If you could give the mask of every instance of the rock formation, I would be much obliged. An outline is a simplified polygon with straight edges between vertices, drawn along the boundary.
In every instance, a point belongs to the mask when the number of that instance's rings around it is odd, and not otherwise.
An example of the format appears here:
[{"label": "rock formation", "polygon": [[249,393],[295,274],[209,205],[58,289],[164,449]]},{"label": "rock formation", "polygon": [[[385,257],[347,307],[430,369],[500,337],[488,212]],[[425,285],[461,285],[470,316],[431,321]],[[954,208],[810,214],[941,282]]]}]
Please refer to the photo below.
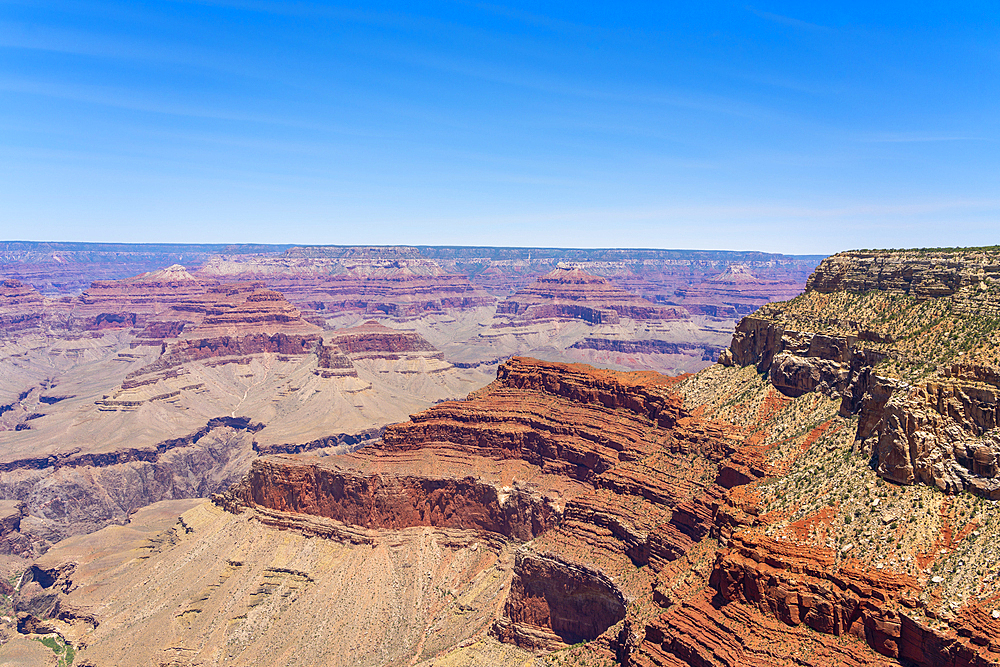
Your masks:
[{"label": "rock formation", "polygon": [[7,332],[14,332],[39,326],[44,319],[44,301],[40,294],[32,287],[18,280],[10,279],[0,281],[0,333]]},{"label": "rock formation", "polygon": [[588,349],[626,354],[648,354],[699,355],[702,361],[715,361],[726,348],[717,345],[692,342],[688,343],[683,343],[652,339],[629,340],[625,339],[608,337],[585,337],[584,339],[573,344],[571,349]]},{"label": "rock formation", "polygon": [[[872,592],[871,575],[845,565],[835,575],[834,558],[805,549],[788,553],[777,543],[734,531],[733,518],[747,515],[728,504],[726,487],[758,479],[768,468],[748,451],[741,458],[724,429],[692,419],[666,385],[530,360],[513,360],[502,367],[495,384],[461,404],[437,406],[409,423],[388,429],[381,443],[324,466],[304,459],[270,458],[255,466],[249,477],[218,501],[228,507],[320,516],[368,528],[397,529],[412,525],[476,528],[520,541],[533,540],[532,548],[518,552],[504,614],[493,629],[497,637],[527,647],[549,649],[602,636],[609,627],[629,628],[626,610],[637,607],[636,590],[622,589],[623,573],[645,565],[669,580],[673,562],[686,557],[708,534],[729,535],[730,548],[719,552],[706,576],[723,599],[752,606],[792,627],[801,623],[830,638],[849,633],[881,653],[935,665],[943,657],[969,656],[962,647],[932,649],[941,637],[927,627],[902,639],[898,629],[902,616],[886,603],[901,601],[916,609],[916,584],[903,577],[877,579],[885,592]],[[653,655],[667,653],[686,661],[694,655],[676,643],[684,626],[670,627],[671,643],[665,642],[661,617],[652,616],[637,645],[624,631],[611,632],[607,646],[632,664],[646,664]],[[787,557],[789,576],[825,577],[845,591],[829,601],[796,593],[794,606],[783,606],[789,594],[758,572]],[[713,476],[683,491],[667,472],[681,453],[700,455]],[[695,598],[686,604],[700,604],[713,621],[733,627],[716,606]],[[809,636],[815,650],[832,658],[838,655],[837,643]],[[748,654],[752,635],[728,644],[733,655]],[[659,594],[661,605],[673,611],[677,601]],[[507,462],[506,471],[513,483],[502,487],[504,470],[496,462]],[[808,592],[812,578],[795,583]],[[639,435],[650,426],[660,436]],[[765,579],[750,584],[748,572]],[[771,648],[773,658],[790,654]],[[689,640],[705,641],[700,631]]]},{"label": "rock formation", "polygon": [[807,281],[806,289],[822,293],[842,291],[863,292],[874,290],[911,295],[918,298],[949,296],[963,289],[996,283],[1000,278],[1000,247],[979,249],[941,249],[898,251],[852,251],[839,253],[823,261]]},{"label": "rock formation", "polygon": [[460,352],[450,355],[463,363],[472,354],[488,359],[505,358],[518,353],[555,361],[581,362],[621,369],[653,370],[669,374],[696,371],[714,362],[729,336],[724,326],[703,315],[689,316],[683,308],[653,303],[614,285],[605,278],[564,266],[554,270],[499,304],[489,330],[479,330]]},{"label": "rock formation", "polygon": [[749,314],[769,302],[790,299],[801,292],[801,282],[790,280],[784,276],[768,279],[758,277],[744,264],[733,264],[720,274],[708,277],[700,283],[678,286],[675,291],[675,296],[666,298],[665,302],[679,305],[692,315],[700,314],[721,319],[732,319]]},{"label": "rock formation", "polygon": [[[849,466],[850,422],[836,415],[836,404],[814,392],[786,400],[750,369],[722,368],[680,382],[652,374],[629,374],[515,358],[501,366],[495,383],[460,402],[445,402],[386,430],[382,441],[340,458],[282,455],[260,458],[242,481],[214,501],[238,516],[201,514],[192,536],[178,535],[159,549],[152,562],[163,563],[210,549],[226,531],[252,532],[263,545],[274,527],[370,550],[411,539],[407,531],[455,531],[450,559],[506,553],[497,563],[508,575],[491,636],[536,651],[564,649],[584,662],[610,661],[624,665],[797,663],[804,651],[815,664],[891,664],[897,657],[921,665],[987,665],[1000,658],[997,627],[987,603],[971,602],[956,614],[942,614],[927,591],[939,588],[926,575],[873,569],[849,550],[817,545],[805,531],[817,515],[774,512],[775,489],[815,467],[818,456]],[[114,575],[112,588],[85,586],[89,575],[64,568],[68,553],[62,546],[38,566],[49,584],[20,595],[17,603],[22,626],[55,630],[88,646],[81,657],[105,655],[120,634],[148,637],[154,626],[133,618],[94,614],[105,595],[139,595],[144,571]],[[211,586],[189,608],[217,610],[208,618],[178,608],[163,640],[141,642],[155,654],[188,631],[187,618],[220,627],[242,627],[241,609],[224,610]],[[416,660],[466,648],[469,626],[430,651],[403,636],[387,641]],[[333,581],[355,582],[354,575],[324,575],[312,566],[297,569],[318,589]],[[262,644],[215,640],[204,646],[238,646],[231,659],[242,660]],[[443,628],[468,613],[463,605],[436,617]],[[302,608],[294,591],[291,606],[271,619],[295,618]],[[241,571],[232,570],[220,586],[244,586]],[[227,557],[245,567],[261,567],[247,555]],[[824,498],[832,492],[818,488],[813,497]],[[821,480],[824,489],[844,476]],[[698,404],[697,417],[685,404]]]},{"label": "rock formation", "polygon": [[[306,321],[324,328],[346,328],[372,318],[407,322],[451,360],[465,367],[482,367],[492,373],[498,361],[519,354],[626,369],[655,370],[670,374],[695,371],[707,366],[727,343],[736,314],[798,291],[817,260],[756,253],[641,250],[585,250],[513,248],[219,246],[155,246],[0,243],[0,273],[34,285],[50,298],[40,312],[0,315],[0,328],[8,330],[126,331],[141,328],[140,340],[155,347],[200,321],[198,288],[208,291],[219,283],[256,281],[260,287],[284,294]],[[596,312],[563,304],[556,319],[502,318],[510,326],[488,333],[498,298],[530,286],[565,260],[585,272],[602,277],[631,294],[612,294],[619,310],[598,303]],[[603,324],[593,325],[598,310]],[[147,273],[125,279],[140,269]],[[81,297],[71,296],[88,285]],[[178,269],[178,260],[190,268]]]},{"label": "rock formation", "polygon": [[[121,279],[147,272],[153,272],[175,264],[191,267],[199,266],[212,255],[225,251],[227,246],[220,244],[131,244],[97,243],[23,242],[0,241],[0,276],[17,279],[33,286],[45,296],[54,298],[77,295],[96,281]],[[229,246],[229,252],[248,252],[259,248]],[[288,246],[272,247],[275,252]]]},{"label": "rock formation", "polygon": [[[501,573],[493,607],[471,602],[473,574],[454,577],[434,622],[447,639],[430,647],[405,633],[381,641],[411,661],[469,654],[472,644],[503,665],[483,635],[540,653],[553,650],[584,663],[639,665],[801,664],[803,654],[814,664],[990,665],[1000,659],[1000,628],[993,608],[1000,565],[981,533],[1000,519],[991,506],[950,503],[938,490],[879,486],[864,457],[851,454],[855,425],[837,412],[839,403],[814,390],[789,399],[751,368],[717,366],[684,380],[515,358],[500,366],[496,382],[460,401],[446,401],[386,429],[381,441],[344,456],[274,455],[258,459],[240,482],[214,499],[229,515],[207,508],[187,513],[169,540],[157,540],[150,569],[217,551],[236,534],[252,534],[260,545],[271,545],[275,528],[321,539],[313,548],[294,548],[309,560],[335,542],[368,562],[387,545],[450,543],[436,562],[466,562],[488,555]],[[204,658],[226,649],[237,664],[269,645],[299,657],[312,649],[265,634],[243,634],[256,598],[249,587],[268,563],[226,551],[231,569],[208,568],[184,600],[168,605],[172,620],[121,615],[105,602],[113,595],[152,606],[144,565],[104,576],[95,587],[93,575],[67,569],[73,549],[60,546],[39,563],[43,583],[15,599],[22,628],[55,631],[86,647],[80,658],[96,660],[116,647],[117,636],[142,637],[143,655],[160,655],[194,631],[219,633],[194,651]],[[297,592],[342,584],[342,595],[370,600],[371,569],[322,571],[310,560],[301,566],[280,565],[309,583],[297,589],[286,583],[288,606],[270,612],[268,628],[301,616],[317,598]],[[908,507],[924,506],[931,523],[896,527]],[[400,590],[427,576],[419,570],[391,570]],[[875,529],[903,535],[887,545],[863,541]],[[385,621],[373,617],[371,626],[352,620],[350,632],[364,636]],[[979,573],[973,580],[951,572],[958,559]],[[424,589],[417,608],[442,597]],[[321,643],[345,650],[335,632]],[[471,613],[475,625],[454,625]]]},{"label": "rock formation", "polygon": [[904,484],[920,482],[953,492],[969,490],[991,499],[1000,498],[997,460],[1000,444],[996,436],[1000,375],[996,368],[1000,347],[997,326],[1000,321],[1000,264],[995,251],[906,251],[841,253],[825,260],[809,280],[807,293],[792,302],[768,306],[740,323],[722,363],[755,366],[784,394],[795,397],[814,390],[841,399],[841,414],[860,414],[856,437],[859,447],[873,456],[877,472],[887,479]]},{"label": "rock formation", "polygon": [[[261,280],[302,308],[325,304],[325,315],[341,307],[374,315],[381,313],[410,317],[422,312],[493,304],[480,290],[503,296],[529,285],[563,261],[604,277],[656,303],[685,306],[690,313],[729,319],[767,301],[789,298],[799,291],[820,257],[793,257],[753,252],[592,249],[444,247],[347,247],[343,246],[309,247],[234,245],[115,244],[0,242],[0,275],[30,284],[47,296],[74,296],[96,281],[120,279],[178,264],[198,269],[203,279],[223,282]],[[342,278],[323,287],[326,280],[338,277]]]},{"label": "rock formation", "polygon": [[415,317],[430,312],[493,306],[495,299],[472,285],[466,276],[446,273],[437,263],[421,258],[415,249],[399,248],[367,248],[341,249],[349,252],[327,253],[322,249],[293,248],[276,257],[263,255],[221,256],[213,258],[200,270],[200,274],[215,279],[258,280],[285,294],[299,306],[314,311],[314,318],[351,312],[397,318]]},{"label": "rock formation", "polygon": [[[261,284],[190,296],[129,326],[83,330],[41,347],[41,332],[10,337],[0,413],[0,487],[10,500],[0,516],[0,550],[27,555],[65,535],[113,523],[151,500],[217,492],[211,504],[178,506],[172,521],[147,515],[57,544],[24,575],[9,608],[23,634],[53,632],[80,649],[81,664],[103,664],[134,644],[136,664],[496,664],[745,665],[945,665],[982,667],[1000,664],[1000,467],[1000,303],[994,250],[847,252],[822,262],[802,296],[762,307],[741,321],[721,361],[696,374],[673,378],[517,357],[500,362],[494,383],[476,391],[475,375],[454,367],[443,329],[463,326],[469,338],[541,336],[522,315],[541,304],[515,295],[502,328],[458,312],[400,323],[329,318],[339,329],[317,330],[292,305]],[[567,335],[565,349],[587,354],[668,355],[698,351],[650,332],[677,320],[635,319],[596,297],[574,302],[618,323],[540,312]],[[717,280],[717,293],[771,279],[733,269]],[[620,298],[608,285],[583,275],[566,289]],[[67,422],[82,441],[101,447],[63,447]],[[699,293],[693,288],[679,297],[696,310]]]},{"label": "rock formation", "polygon": [[31,286],[18,280],[10,279],[0,281],[0,309],[11,309],[22,310],[40,307],[43,302],[41,295]]},{"label": "rock formation", "polygon": [[[496,629],[498,635],[529,647],[551,648],[594,638],[623,618],[627,595],[606,574],[571,555],[587,534],[602,535],[612,571],[647,562],[651,553],[664,554],[671,537],[651,546],[655,525],[670,521],[671,510],[710,486],[710,482],[671,488],[669,479],[648,479],[649,470],[667,468],[685,451],[703,451],[719,458],[727,445],[699,426],[675,440],[668,429],[684,417],[678,400],[654,374],[635,376],[515,358],[501,366],[496,383],[459,403],[442,403],[405,423],[387,428],[382,441],[345,457],[321,461],[304,457],[269,457],[256,463],[248,477],[217,501],[230,508],[313,515],[370,529],[398,529],[414,526],[478,529],[521,542],[566,531],[553,539],[553,550],[520,552],[515,567],[515,593],[508,599],[506,619]],[[545,599],[545,610],[536,608],[535,599]],[[656,500],[639,509],[646,496]]]},{"label": "rock formation", "polygon": [[145,273],[126,279],[96,281],[79,296],[79,303],[86,311],[115,312],[156,313],[164,311],[172,305],[203,295],[211,284],[197,279],[182,266],[175,264],[163,269]]},{"label": "rock formation", "polygon": [[385,356],[417,353],[438,352],[426,339],[412,331],[391,329],[373,320],[369,320],[359,326],[338,330],[330,337],[330,341],[346,354],[355,355],[370,355]]},{"label": "rock formation", "polygon": [[25,516],[14,536],[0,543],[3,553],[36,554],[61,538],[125,520],[131,511],[159,500],[205,496],[228,487],[247,471],[256,454],[315,450],[324,453],[349,451],[378,436],[383,426],[442,399],[462,395],[488,380],[477,369],[456,369],[420,335],[372,324],[332,334],[307,321],[284,296],[257,283],[216,284],[194,278],[180,266],[123,280],[97,282],[79,298],[44,302],[22,284],[9,280],[11,311],[21,318],[38,305],[38,315],[8,327],[1,343],[5,372],[0,378],[0,498],[24,502]]},{"label": "rock formation", "polygon": [[539,278],[537,282],[513,295],[498,305],[496,316],[524,320],[553,319],[580,319],[593,324],[616,324],[622,316],[636,320],[661,320],[682,319],[685,315],[676,308],[659,306],[626,291],[615,287],[604,278],[587,273],[578,268],[559,267]]}]

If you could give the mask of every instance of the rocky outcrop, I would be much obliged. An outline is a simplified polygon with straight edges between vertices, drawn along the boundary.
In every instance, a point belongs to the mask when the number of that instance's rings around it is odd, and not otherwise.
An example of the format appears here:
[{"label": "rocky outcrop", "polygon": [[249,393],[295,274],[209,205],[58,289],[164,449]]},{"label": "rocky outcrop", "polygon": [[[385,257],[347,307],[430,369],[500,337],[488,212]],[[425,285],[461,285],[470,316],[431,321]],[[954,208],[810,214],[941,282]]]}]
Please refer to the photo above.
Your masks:
[{"label": "rocky outcrop", "polygon": [[587,273],[577,268],[560,267],[544,275],[534,284],[520,291],[499,304],[497,310],[497,316],[521,320],[558,319],[580,319],[592,324],[615,324],[622,317],[638,320],[660,320],[683,319],[687,315],[676,308],[660,306],[614,286],[605,278]]},{"label": "rocky outcrop", "polygon": [[835,665],[845,667],[891,666],[898,667],[898,662],[874,653],[862,642],[848,637],[796,632],[780,622],[741,604],[719,604],[716,596],[707,593],[677,603],[640,629],[640,636],[632,635],[635,644],[623,643],[624,664],[630,667],[683,667],[687,665],[737,667],[748,665]]},{"label": "rocky outcrop", "polygon": [[282,355],[302,355],[315,353],[330,364],[334,358],[329,351],[324,352],[319,328],[303,320],[300,312],[279,293],[261,288],[256,284],[216,286],[193,298],[185,298],[173,304],[158,320],[150,322],[140,334],[144,343],[149,344],[148,336],[162,345],[163,353],[154,363],[132,373],[129,377],[161,371],[195,361],[214,358],[239,357],[265,353],[276,353]]},{"label": "rocky outcrop", "polygon": [[741,319],[737,326],[729,349],[722,354],[718,362],[728,365],[735,364],[741,366],[755,365],[760,372],[764,373],[768,371],[775,354],[779,351],[784,330],[780,323],[769,320],[749,316]]},{"label": "rocky outcrop", "polygon": [[166,339],[178,338],[183,333],[184,329],[190,323],[182,321],[164,320],[162,321],[152,321],[143,329],[137,334],[139,341],[134,345],[137,347],[141,345],[162,345]]},{"label": "rocky outcrop", "polygon": [[722,352],[718,361],[724,365],[755,366],[762,373],[767,373],[771,383],[785,395],[795,397],[814,391],[845,400],[845,413],[853,412],[863,393],[859,379],[886,356],[882,352],[858,348],[859,336],[834,336],[788,329],[779,321],[749,316],[742,319],[736,329],[729,349]]},{"label": "rocky outcrop", "polygon": [[357,373],[351,360],[347,355],[345,355],[337,345],[330,345],[321,342],[317,345],[316,350],[318,359],[315,373],[323,377],[352,376],[357,377]]},{"label": "rocky outcrop", "polygon": [[822,261],[807,281],[805,289],[825,293],[840,291],[863,292],[874,290],[909,294],[919,298],[928,298],[952,295],[963,288],[985,286],[1000,281],[1000,250],[995,247],[987,249],[922,250],[900,251],[851,251],[838,253]]},{"label": "rocky outcrop", "polygon": [[[765,534],[761,529],[777,517],[762,515],[745,494],[729,492],[715,497],[709,522],[712,536],[719,540],[719,549],[705,549],[705,542],[689,544],[669,562],[650,560],[660,579],[653,597],[664,612],[648,617],[638,630],[627,619],[624,636],[619,636],[619,654],[629,666],[675,665],[741,665],[763,660],[771,664],[796,664],[803,653],[809,655],[809,664],[888,664],[986,666],[1000,662],[1000,626],[997,612],[985,609],[982,604],[969,604],[954,614],[943,614],[928,604],[923,581],[847,557],[831,548]],[[693,578],[695,587],[702,575],[707,589],[685,589],[686,581]]]},{"label": "rocky outcrop", "polygon": [[714,586],[725,600],[747,603],[790,626],[805,625],[820,633],[838,636],[852,634],[863,640],[880,654],[922,666],[947,665],[966,667],[985,667],[1000,661],[1000,644],[991,639],[996,633],[977,633],[974,642],[965,622],[958,619],[945,631],[932,629],[917,598],[919,585],[910,577],[868,570],[864,564],[850,561],[836,568],[832,550],[783,543],[769,538],[740,534],[731,539],[728,549],[719,552],[712,577]]},{"label": "rocky outcrop", "polygon": [[666,299],[667,303],[679,305],[693,315],[704,315],[719,319],[734,319],[751,313],[766,303],[792,298],[800,292],[802,284],[785,276],[765,278],[759,277],[746,264],[734,263],[719,275],[709,276],[699,283],[681,285],[676,288],[674,297]]},{"label": "rocky outcrop", "polygon": [[229,286],[209,292],[208,298],[219,295],[218,301],[209,303],[194,335],[206,335],[210,332],[237,330],[243,332],[256,328],[277,329],[284,331],[291,329],[310,331],[314,331],[318,328],[303,321],[300,311],[290,304],[281,293],[271,290],[257,288],[253,285],[241,286]]},{"label": "rocky outcrop", "polygon": [[91,532],[110,524],[125,522],[132,511],[161,500],[204,497],[227,488],[242,477],[253,454],[253,435],[263,427],[245,418],[220,417],[210,420],[205,426],[186,436],[165,440],[152,447],[3,462],[0,472],[0,495],[20,504],[15,529],[0,539],[1,552],[28,555],[44,551],[51,544],[71,535]]},{"label": "rocky outcrop", "polygon": [[336,314],[345,311],[397,318],[410,318],[429,313],[493,306],[495,298],[473,286],[465,276],[453,275],[421,275],[406,269],[400,269],[387,275],[341,276],[332,277],[309,284],[305,281],[272,280],[268,282],[285,291],[297,302],[323,316]]},{"label": "rocky outcrop", "polygon": [[40,307],[44,301],[41,295],[32,286],[15,279],[7,279],[0,281],[0,309],[15,308],[19,310],[24,309],[28,309]]},{"label": "rocky outcrop", "polygon": [[443,362],[443,354],[421,336],[413,331],[392,329],[370,319],[359,326],[337,330],[331,334],[324,335],[324,340],[316,349],[319,359],[316,374],[326,377],[333,377],[349,375],[358,376],[352,360],[369,359],[378,359],[392,361],[419,359],[434,359]]},{"label": "rocky outcrop", "polygon": [[8,279],[0,281],[0,333],[11,333],[39,326],[42,322],[45,304],[43,298],[33,287],[18,280]]},{"label": "rocky outcrop", "polygon": [[471,477],[460,479],[391,474],[369,476],[323,461],[304,461],[287,457],[274,456],[256,460],[246,478],[217,499],[227,508],[259,507],[290,513],[318,516],[365,528],[396,529],[417,526],[478,529],[524,541],[530,539],[554,527],[560,512],[551,501],[527,487],[516,486],[499,488]]},{"label": "rocky outcrop", "polygon": [[1000,451],[1000,432],[998,428],[1000,389],[990,386],[978,386],[947,382],[929,382],[907,387],[893,383],[888,397],[882,400],[872,399],[864,403],[858,438],[863,447],[873,455],[877,472],[887,479],[904,484],[922,482],[953,493],[968,490],[993,500],[1000,499],[1000,484],[998,458]]},{"label": "rocky outcrop", "polygon": [[10,330],[46,325],[50,329],[67,329],[71,331],[88,331],[123,330],[141,328],[139,344],[155,344],[198,328],[201,338],[245,332],[313,333],[319,328],[303,320],[300,312],[279,293],[265,288],[262,283],[219,284],[215,281],[195,277],[179,264],[125,279],[96,281],[78,297],[46,302],[31,296],[29,287],[11,280],[9,308],[0,303],[0,323]]},{"label": "rocky outcrop", "polygon": [[[860,414],[856,438],[859,447],[872,456],[875,468],[882,477],[901,484],[925,483],[953,493],[968,490],[991,499],[1000,498],[997,457],[1000,443],[994,432],[998,425],[997,403],[1000,374],[992,365],[963,362],[940,366],[932,379],[911,384],[900,378],[880,376],[875,369],[887,357],[918,368],[924,365],[919,353],[895,350],[893,336],[867,328],[858,313],[829,312],[820,322],[850,334],[834,335],[793,329],[779,304],[740,321],[729,349],[718,360],[725,365],[755,365],[783,395],[795,397],[813,391],[842,399],[841,415]],[[957,251],[844,252],[824,260],[806,284],[816,294],[840,292],[896,293],[916,297],[912,310],[928,299],[949,299],[947,312],[975,309],[968,317],[990,322],[995,308],[989,287],[1000,277],[1000,250]],[[869,317],[877,323],[878,311],[890,307],[881,303]],[[967,338],[966,346],[984,343]],[[991,328],[981,328],[986,341]]]},{"label": "rocky outcrop", "polygon": [[346,450],[345,453],[359,449],[378,440],[384,432],[384,428],[374,428],[363,430],[357,433],[343,433],[326,436],[307,442],[297,442],[262,444],[255,441],[252,448],[257,455],[264,456],[274,454],[295,454],[320,449]]}]

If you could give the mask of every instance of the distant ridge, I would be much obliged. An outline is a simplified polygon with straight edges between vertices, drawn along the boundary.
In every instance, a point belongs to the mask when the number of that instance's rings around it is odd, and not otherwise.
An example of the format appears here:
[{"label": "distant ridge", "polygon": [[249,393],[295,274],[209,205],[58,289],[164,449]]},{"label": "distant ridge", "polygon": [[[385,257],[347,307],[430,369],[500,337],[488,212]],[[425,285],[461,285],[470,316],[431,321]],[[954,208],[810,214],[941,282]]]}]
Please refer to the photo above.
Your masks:
[{"label": "distant ridge", "polygon": [[[532,283],[562,263],[608,279],[653,301],[669,304],[676,300],[675,290],[685,289],[730,271],[733,265],[741,265],[761,280],[788,284],[776,292],[768,286],[764,291],[776,298],[791,298],[823,257],[815,255],[796,256],[754,251],[605,248],[483,247],[470,246],[225,244],[49,242],[45,241],[0,241],[0,278],[23,281],[48,297],[74,296],[89,288],[94,281],[125,279],[180,264],[193,274],[230,279],[298,274],[320,276],[356,272],[404,278],[410,274],[464,276],[475,288],[505,296]],[[740,312],[755,308],[768,299],[757,299],[736,308]],[[272,284],[271,288],[289,289],[289,285]]]},{"label": "distant ridge", "polygon": [[238,244],[154,243],[110,243],[12,240],[0,242],[0,261],[7,262],[6,253],[29,252],[63,252],[173,254],[177,253],[198,254],[280,254],[294,249],[300,253],[304,250],[313,255],[329,256],[354,255],[360,250],[380,252],[399,249],[412,250],[414,255],[430,259],[455,259],[473,257],[487,257],[492,259],[577,260],[589,261],[626,257],[637,259],[690,259],[694,257],[737,261],[742,258],[756,260],[771,258],[822,259],[827,255],[792,255],[754,251],[636,248],[579,248],[503,246],[397,245],[319,245],[297,244]]}]

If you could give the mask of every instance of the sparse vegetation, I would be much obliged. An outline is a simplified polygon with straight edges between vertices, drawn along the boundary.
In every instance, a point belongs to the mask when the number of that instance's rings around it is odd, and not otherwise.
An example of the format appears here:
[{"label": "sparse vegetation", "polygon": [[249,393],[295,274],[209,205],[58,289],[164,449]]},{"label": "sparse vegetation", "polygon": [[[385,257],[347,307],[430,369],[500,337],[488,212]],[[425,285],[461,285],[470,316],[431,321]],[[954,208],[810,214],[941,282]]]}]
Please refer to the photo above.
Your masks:
[{"label": "sparse vegetation", "polygon": [[877,368],[879,374],[912,382],[932,377],[956,362],[984,364],[1000,364],[1000,302],[993,286],[987,290],[967,289],[950,296],[921,300],[916,297],[880,291],[861,293],[841,292],[829,293],[807,292],[790,301],[764,306],[754,315],[782,321],[788,329],[842,336],[859,336],[856,347],[881,352],[887,355]]},{"label": "sparse vegetation", "polygon": [[72,645],[67,643],[59,635],[49,635],[35,639],[53,651],[57,657],[57,667],[70,667],[75,659],[75,650]]}]

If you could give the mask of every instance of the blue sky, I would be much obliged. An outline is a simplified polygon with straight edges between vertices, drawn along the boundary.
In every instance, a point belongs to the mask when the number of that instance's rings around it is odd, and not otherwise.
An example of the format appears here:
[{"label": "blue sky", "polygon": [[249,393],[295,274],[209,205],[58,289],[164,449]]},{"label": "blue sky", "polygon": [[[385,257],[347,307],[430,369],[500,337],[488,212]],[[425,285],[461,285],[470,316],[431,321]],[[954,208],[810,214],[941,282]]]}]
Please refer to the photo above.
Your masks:
[{"label": "blue sky", "polygon": [[471,2],[333,4],[304,2],[56,2],[0,2],[0,239],[76,241],[502,245],[748,249],[793,253],[829,253],[848,248],[1000,244],[1000,3],[907,3],[558,3],[482,4]]}]

